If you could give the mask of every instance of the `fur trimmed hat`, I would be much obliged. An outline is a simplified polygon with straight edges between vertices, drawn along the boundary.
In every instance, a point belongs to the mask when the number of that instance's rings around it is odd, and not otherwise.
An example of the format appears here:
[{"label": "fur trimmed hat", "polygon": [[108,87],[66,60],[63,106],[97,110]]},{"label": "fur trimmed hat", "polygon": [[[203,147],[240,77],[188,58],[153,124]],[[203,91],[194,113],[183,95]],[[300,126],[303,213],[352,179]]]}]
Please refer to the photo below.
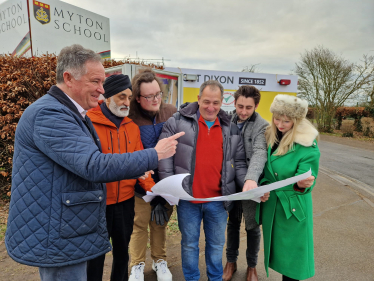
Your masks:
[{"label": "fur trimmed hat", "polygon": [[279,94],[274,98],[273,102],[270,107],[270,111],[272,114],[283,115],[284,115],[291,118],[305,118],[307,114],[308,108],[308,102],[305,100],[303,100],[294,96],[282,94]]}]

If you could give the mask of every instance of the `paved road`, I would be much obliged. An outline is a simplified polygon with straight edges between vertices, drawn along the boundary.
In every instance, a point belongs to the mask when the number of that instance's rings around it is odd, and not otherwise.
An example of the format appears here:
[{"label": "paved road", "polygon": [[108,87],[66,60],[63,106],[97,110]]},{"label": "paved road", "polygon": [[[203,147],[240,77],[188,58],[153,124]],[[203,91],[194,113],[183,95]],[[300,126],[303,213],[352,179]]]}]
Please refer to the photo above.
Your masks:
[{"label": "paved road", "polygon": [[322,169],[325,168],[327,172],[330,171],[337,173],[364,186],[374,194],[374,151],[358,148],[326,141],[320,141],[319,146],[321,153],[320,165]]}]

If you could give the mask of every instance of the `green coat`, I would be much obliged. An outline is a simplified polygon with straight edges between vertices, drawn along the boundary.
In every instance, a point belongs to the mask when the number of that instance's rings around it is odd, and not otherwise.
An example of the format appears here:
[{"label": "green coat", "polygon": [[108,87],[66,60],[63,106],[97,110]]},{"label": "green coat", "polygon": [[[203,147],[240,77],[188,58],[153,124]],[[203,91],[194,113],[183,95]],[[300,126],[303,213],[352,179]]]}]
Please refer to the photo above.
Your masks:
[{"label": "green coat", "polygon": [[[294,190],[292,185],[281,188],[271,192],[269,200],[258,205],[256,216],[257,223],[262,222],[264,244],[265,268],[269,276],[268,267],[269,267],[282,274],[294,279],[303,280],[312,277],[314,272],[313,223],[312,200],[311,192],[315,184],[315,181],[312,187],[306,189],[303,193]],[[294,144],[294,149],[281,156],[270,155],[271,148],[268,149],[268,161],[265,166],[264,171],[264,177],[260,185],[268,184],[304,173],[311,169],[313,176],[317,178],[319,164],[320,152],[314,137],[310,146],[304,146],[298,143]]]}]

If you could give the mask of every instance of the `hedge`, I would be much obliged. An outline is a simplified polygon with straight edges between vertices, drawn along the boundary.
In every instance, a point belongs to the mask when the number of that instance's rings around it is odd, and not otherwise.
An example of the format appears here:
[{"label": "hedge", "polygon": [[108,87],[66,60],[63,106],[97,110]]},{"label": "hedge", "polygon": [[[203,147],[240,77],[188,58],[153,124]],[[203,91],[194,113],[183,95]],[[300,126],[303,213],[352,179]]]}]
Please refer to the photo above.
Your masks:
[{"label": "hedge", "polygon": [[[36,100],[48,92],[50,87],[56,83],[56,70],[57,56],[53,55],[44,55],[40,57],[29,58],[21,57],[13,57],[9,55],[0,55],[0,198],[7,201],[10,197],[12,166],[12,160],[14,149],[14,137],[17,124],[25,109]],[[102,62],[105,68],[130,63],[154,68],[163,69],[163,66],[126,60],[122,61],[106,60]]]}]

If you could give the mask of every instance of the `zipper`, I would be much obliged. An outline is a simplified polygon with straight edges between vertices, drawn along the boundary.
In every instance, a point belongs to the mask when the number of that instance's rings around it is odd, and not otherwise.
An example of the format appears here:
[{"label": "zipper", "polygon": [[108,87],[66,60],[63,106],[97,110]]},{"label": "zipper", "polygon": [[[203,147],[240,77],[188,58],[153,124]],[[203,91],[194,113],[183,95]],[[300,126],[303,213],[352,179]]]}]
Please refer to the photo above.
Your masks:
[{"label": "zipper", "polygon": [[119,133],[119,129],[117,129],[117,138],[118,144],[119,154],[121,154],[120,146]]},{"label": "zipper", "polygon": [[[117,128],[117,140],[118,144],[119,154],[121,154],[120,145],[119,132],[119,128]],[[117,204],[119,200],[120,186],[120,181],[118,181],[118,187],[117,200]]]},{"label": "zipper", "polygon": [[[229,151],[230,163],[232,166],[233,164],[231,160],[231,150],[226,149],[229,145],[231,138],[230,139],[231,133],[231,127],[230,129],[231,123],[229,126],[229,136],[228,138],[226,134],[223,134],[223,148],[224,146],[223,155],[223,162],[221,180],[221,191],[223,196],[227,195],[225,193],[224,195],[223,189],[227,190],[227,186],[225,182],[224,183],[224,179],[226,179],[229,177],[225,174],[227,173],[226,160],[226,152]],[[228,201],[224,201],[223,204],[226,211],[229,204],[229,203],[226,202]]]},{"label": "zipper", "polygon": [[126,154],[128,151],[127,140],[127,136],[125,130],[124,132],[125,139],[126,149]]},{"label": "zipper", "polygon": [[[112,149],[112,155],[114,153],[113,146],[113,138],[111,130],[110,132],[111,143]],[[117,198],[117,202],[118,204],[119,196],[119,185],[120,181],[118,181],[118,185],[117,189],[118,189]],[[119,146],[119,143],[118,144]]]},{"label": "zipper", "polygon": [[192,118],[194,122],[196,127],[195,126],[196,130],[194,144],[193,146],[194,148],[192,155],[191,167],[190,186],[191,190],[191,194],[193,197],[193,192],[192,186],[194,175],[194,170],[196,163],[196,145],[198,137],[198,121],[197,121],[193,118]]},{"label": "zipper", "polygon": [[[228,134],[224,134],[223,140],[224,142],[223,161],[226,163],[227,157],[226,153],[228,152],[229,153],[228,158],[229,156],[230,163],[233,168],[235,168],[234,163],[232,160],[231,155],[231,125],[229,125]],[[227,169],[226,164],[224,164],[223,167],[223,168],[225,171],[225,179],[229,178],[228,177],[227,173]],[[222,188],[224,184],[223,180],[224,178],[223,176],[221,180],[222,182]],[[225,188],[227,183],[227,181],[225,184]],[[222,194],[224,196],[228,194]]]},{"label": "zipper", "polygon": [[112,132],[110,131],[111,144],[112,150],[112,155],[113,153],[113,143]]}]

